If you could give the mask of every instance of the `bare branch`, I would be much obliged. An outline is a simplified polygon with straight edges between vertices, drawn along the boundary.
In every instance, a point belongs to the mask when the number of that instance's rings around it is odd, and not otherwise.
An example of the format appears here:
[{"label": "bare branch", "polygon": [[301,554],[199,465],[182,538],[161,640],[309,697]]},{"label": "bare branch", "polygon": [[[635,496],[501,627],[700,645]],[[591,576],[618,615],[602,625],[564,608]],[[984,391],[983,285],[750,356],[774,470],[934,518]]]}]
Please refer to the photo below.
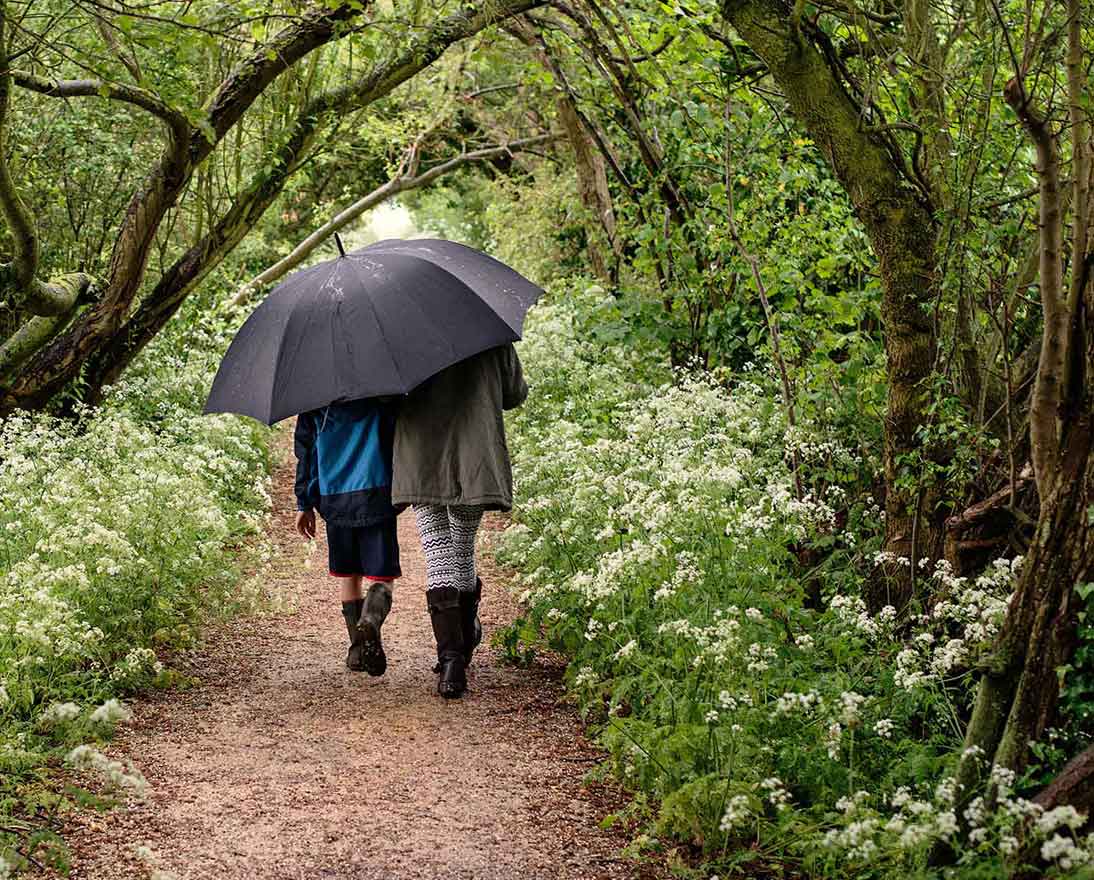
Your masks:
[{"label": "bare branch", "polygon": [[413,173],[417,163],[418,141],[411,146],[404,164],[412,172],[406,176],[399,174],[356,201],[314,231],[281,260],[261,273],[239,290],[230,303],[234,306],[244,303],[257,291],[275,281],[300,264],[333,233],[343,228],[371,209],[400,193],[425,186],[462,166],[472,163],[486,161],[515,153],[528,148],[556,140],[560,135],[548,134],[518,140],[505,144],[462,153],[419,174]]}]

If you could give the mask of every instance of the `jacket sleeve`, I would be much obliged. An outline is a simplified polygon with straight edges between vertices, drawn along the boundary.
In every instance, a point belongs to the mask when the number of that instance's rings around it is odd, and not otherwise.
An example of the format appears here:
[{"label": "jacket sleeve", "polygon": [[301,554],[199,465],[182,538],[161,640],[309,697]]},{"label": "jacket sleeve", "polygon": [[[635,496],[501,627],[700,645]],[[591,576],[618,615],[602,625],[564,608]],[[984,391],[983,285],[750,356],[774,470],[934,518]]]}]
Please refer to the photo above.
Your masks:
[{"label": "jacket sleeve", "polygon": [[294,437],[294,452],[297,459],[296,476],[294,487],[298,511],[309,511],[315,508],[318,501],[317,494],[318,482],[317,463],[315,447],[315,423],[311,413],[304,413],[297,416]]},{"label": "jacket sleeve", "polygon": [[524,380],[521,362],[514,346],[510,343],[504,349],[502,355],[502,408],[508,410],[520,406],[528,396],[528,386]]}]

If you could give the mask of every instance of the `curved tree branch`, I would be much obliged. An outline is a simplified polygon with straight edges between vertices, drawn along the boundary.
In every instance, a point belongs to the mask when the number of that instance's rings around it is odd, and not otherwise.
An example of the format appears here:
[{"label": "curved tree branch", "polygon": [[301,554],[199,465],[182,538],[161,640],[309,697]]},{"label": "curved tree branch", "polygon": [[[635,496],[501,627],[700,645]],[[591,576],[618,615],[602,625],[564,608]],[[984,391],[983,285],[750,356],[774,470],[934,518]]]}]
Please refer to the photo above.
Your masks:
[{"label": "curved tree branch", "polygon": [[[517,140],[501,145],[462,153],[419,174],[398,175],[356,201],[316,229],[285,257],[265,270],[240,289],[231,301],[232,306],[241,305],[252,297],[254,293],[271,284],[299,265],[334,232],[345,227],[364,213],[400,193],[425,186],[462,166],[505,156],[557,139],[559,135],[548,134]],[[408,154],[404,167],[410,167],[416,162],[416,144]]]},{"label": "curved tree branch", "polygon": [[[236,66],[206,104],[206,117],[195,127],[177,131],[172,126],[167,148],[131,198],[117,235],[101,300],[32,356],[0,400],[0,412],[16,406],[41,406],[71,379],[101,347],[106,346],[126,321],[132,302],[142,284],[149,249],[165,214],[174,205],[196,168],[275,77],[309,52],[335,38],[338,25],[364,12],[368,3],[348,2],[309,11]],[[22,223],[13,224],[16,240],[33,243],[33,252],[17,249],[17,254],[34,254],[22,263],[36,266],[37,246],[26,215],[10,197],[15,191],[0,169],[0,206]],[[4,56],[0,70],[0,120],[4,119],[12,79]],[[45,304],[56,310],[70,301],[54,298]]]},{"label": "curved tree branch", "polygon": [[50,365],[51,350],[43,351],[0,400],[0,413],[15,406],[37,405],[47,400],[80,366],[85,366],[93,397],[101,386],[114,380],[174,314],[193,288],[231,252],[279,195],[290,177],[301,166],[323,127],[333,120],[383,97],[434,62],[449,45],[474,34],[498,20],[540,5],[543,0],[505,0],[486,10],[464,10],[434,24],[396,56],[380,64],[354,82],[321,95],[307,104],[291,125],[282,144],[207,235],[179,257],[160,278],[153,289],[124,323],[119,322],[89,341],[86,356],[75,362],[67,339],[58,340],[49,347],[66,360]]},{"label": "curved tree branch", "polygon": [[162,119],[180,139],[188,134],[190,127],[185,115],[171,107],[152,91],[143,88],[93,79],[67,80],[57,80],[39,76],[25,71],[12,71],[12,79],[16,85],[49,97],[67,98],[72,97],[101,97],[131,104],[145,110]]}]

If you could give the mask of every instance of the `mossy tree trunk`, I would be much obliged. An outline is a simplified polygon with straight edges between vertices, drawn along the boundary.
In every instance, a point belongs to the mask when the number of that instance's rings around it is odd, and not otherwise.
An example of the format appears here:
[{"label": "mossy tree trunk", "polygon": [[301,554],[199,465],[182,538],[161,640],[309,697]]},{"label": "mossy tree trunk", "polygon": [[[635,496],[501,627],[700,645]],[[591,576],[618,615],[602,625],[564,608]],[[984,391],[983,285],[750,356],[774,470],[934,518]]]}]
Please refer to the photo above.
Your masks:
[{"label": "mossy tree trunk", "polygon": [[[942,460],[943,449],[921,449],[917,431],[927,423],[928,379],[934,366],[936,339],[928,308],[938,295],[938,228],[930,193],[920,180],[908,175],[899,149],[883,126],[872,129],[862,121],[870,115],[853,99],[823,35],[797,16],[794,8],[780,0],[726,0],[722,7],[724,17],[764,63],[783,92],[793,113],[815,142],[849,197],[869,236],[878,259],[883,289],[882,313],[888,366],[888,393],[884,432],[884,467],[886,482],[886,549],[897,556],[913,560],[942,557],[945,515],[941,487],[935,478],[926,474],[915,489],[900,479],[904,460]],[[868,593],[868,603],[875,611],[889,603],[901,609],[912,596],[913,582],[908,565],[891,565]]]}]

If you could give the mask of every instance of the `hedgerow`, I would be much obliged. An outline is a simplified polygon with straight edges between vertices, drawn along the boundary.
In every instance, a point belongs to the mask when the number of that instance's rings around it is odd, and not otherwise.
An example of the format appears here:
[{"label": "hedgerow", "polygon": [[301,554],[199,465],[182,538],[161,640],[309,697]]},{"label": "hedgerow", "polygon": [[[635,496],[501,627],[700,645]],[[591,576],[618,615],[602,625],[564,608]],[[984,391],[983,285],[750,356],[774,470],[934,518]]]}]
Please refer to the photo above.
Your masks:
[{"label": "hedgerow", "polygon": [[75,418],[16,413],[0,426],[0,876],[26,863],[23,857],[37,848],[64,863],[63,848],[48,819],[89,793],[58,783],[55,769],[65,766],[99,777],[90,788],[144,790],[144,780],[136,769],[107,758],[96,748],[129,713],[120,699],[142,687],[171,684],[175,677],[161,659],[167,652],[192,644],[202,622],[242,601],[235,593],[243,562],[266,552],[258,536],[269,507],[268,431],[250,420],[199,414],[224,339],[196,330],[182,344],[158,343],[97,411],[77,405]]},{"label": "hedgerow", "polygon": [[[892,607],[868,615],[858,587],[879,568],[883,513],[865,478],[877,464],[819,423],[788,430],[775,385],[766,375],[671,371],[657,353],[612,345],[591,334],[590,314],[601,324],[618,306],[597,288],[558,295],[532,312],[520,350],[532,394],[509,423],[517,493],[513,522],[499,541],[499,558],[518,569],[525,615],[501,641],[524,658],[542,642],[569,655],[567,688],[610,755],[608,767],[652,813],[650,827],[639,848],[687,843],[699,848],[710,871],[742,863],[778,862],[813,878],[931,876],[927,852],[938,842],[955,841],[959,822],[973,827],[952,877],[998,876],[1023,839],[1061,874],[1084,875],[1092,841],[1077,836],[1083,818],[1069,808],[1046,812],[1019,795],[1023,782],[995,767],[1004,808],[990,813],[979,799],[961,816],[955,815],[952,772],[972,694],[972,670],[987,651],[1003,615],[1020,559],[995,561],[979,578],[956,578],[944,563],[920,572],[940,601],[899,622]],[[801,464],[799,489],[791,472],[792,450]]]}]

